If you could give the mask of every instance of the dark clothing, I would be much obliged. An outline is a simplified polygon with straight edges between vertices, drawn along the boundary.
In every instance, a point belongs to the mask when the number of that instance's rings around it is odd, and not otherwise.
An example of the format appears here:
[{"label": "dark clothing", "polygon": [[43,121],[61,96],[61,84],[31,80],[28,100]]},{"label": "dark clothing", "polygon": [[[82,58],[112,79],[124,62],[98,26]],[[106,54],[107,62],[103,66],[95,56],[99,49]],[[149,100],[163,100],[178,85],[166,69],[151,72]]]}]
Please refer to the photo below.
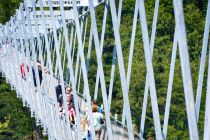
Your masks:
[{"label": "dark clothing", "polygon": [[36,80],[35,71],[33,67],[32,66],[32,71],[34,83],[34,86],[37,87]]},{"label": "dark clothing", "polygon": [[72,94],[71,95],[71,100],[70,101],[72,106],[75,107],[74,100],[74,98]]},{"label": "dark clothing", "polygon": [[58,100],[60,95],[62,95],[62,90],[61,85],[57,85],[55,88],[56,90],[57,102]]},{"label": "dark clothing", "polygon": [[40,80],[40,85],[42,82],[42,78],[43,80],[42,75],[42,70],[38,69],[39,78]]},{"label": "dark clothing", "polygon": [[[37,87],[36,78],[35,71],[33,67],[32,66],[32,71],[34,83],[34,86]],[[38,70],[39,77],[40,81],[40,85],[42,81],[42,71],[40,70]]]},{"label": "dark clothing", "polygon": [[58,104],[59,102],[62,107],[63,104],[63,98],[62,94],[57,98]]}]

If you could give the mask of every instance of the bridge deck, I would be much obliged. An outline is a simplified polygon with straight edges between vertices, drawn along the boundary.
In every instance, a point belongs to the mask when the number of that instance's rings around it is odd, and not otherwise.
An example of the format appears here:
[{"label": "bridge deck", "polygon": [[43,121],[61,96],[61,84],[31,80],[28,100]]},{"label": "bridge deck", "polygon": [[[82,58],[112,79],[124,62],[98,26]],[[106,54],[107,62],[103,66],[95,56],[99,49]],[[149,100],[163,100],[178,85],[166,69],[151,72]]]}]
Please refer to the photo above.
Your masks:
[{"label": "bridge deck", "polygon": [[[61,131],[62,135],[62,139],[66,139],[66,133],[67,129],[65,128],[69,125],[67,125],[65,119],[61,117],[61,115],[56,113],[56,102],[52,97],[52,93],[44,93],[44,90],[40,89],[39,91],[37,87],[34,87],[33,82],[34,82],[32,77],[28,75],[28,78],[24,79],[22,77],[20,69],[18,65],[14,65],[8,64],[4,66],[6,70],[13,68],[11,70],[15,71],[14,75],[6,75],[6,77],[8,81],[17,92],[17,96],[22,98],[23,102],[23,104],[28,106],[30,109],[33,117],[37,118],[37,123],[42,125],[44,129],[49,131],[49,123],[51,123],[53,129],[51,133],[56,133],[57,131],[56,121],[59,121],[62,129]],[[125,130],[126,126],[122,127],[119,121],[115,119],[115,118],[111,116],[112,123],[111,124],[114,139],[119,140],[117,139],[125,140],[129,139],[128,136],[128,132]],[[82,94],[77,93],[78,97],[78,103],[80,107],[80,117],[83,118],[84,116],[84,105],[82,105],[82,101],[86,102],[85,98],[81,95]],[[108,139],[107,132],[105,124],[102,128],[101,137],[101,139]],[[73,140],[77,140],[77,129],[76,125],[72,125],[72,135]],[[50,80],[50,85],[47,87],[53,87],[54,89],[57,84],[57,80],[54,76],[53,79]],[[13,82],[11,78],[11,77],[16,77],[16,79],[21,85],[18,86],[17,83],[13,83]],[[51,117],[51,121],[45,119],[50,115]],[[138,135],[136,133],[135,135],[135,139],[138,139]],[[12,57],[10,58],[6,58],[2,57],[2,59],[13,59]],[[59,116],[59,120],[55,120],[57,116]],[[50,134],[56,138],[56,134]],[[14,50],[13,49],[14,52],[19,53],[18,51]],[[5,74],[7,74],[7,72],[1,71]],[[48,85],[49,83],[45,83],[45,85]],[[33,104],[36,102],[37,106]],[[43,84],[39,87],[42,88]],[[27,72],[28,74],[31,72]],[[42,83],[44,82],[46,81],[42,81]]]}]

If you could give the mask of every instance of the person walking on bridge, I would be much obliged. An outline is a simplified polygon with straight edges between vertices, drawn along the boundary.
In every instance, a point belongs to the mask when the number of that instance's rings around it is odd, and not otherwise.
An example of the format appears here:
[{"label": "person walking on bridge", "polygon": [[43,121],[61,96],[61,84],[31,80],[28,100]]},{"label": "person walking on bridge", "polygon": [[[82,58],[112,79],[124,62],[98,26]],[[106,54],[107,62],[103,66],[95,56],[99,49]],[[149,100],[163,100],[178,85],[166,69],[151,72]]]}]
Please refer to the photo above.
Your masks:
[{"label": "person walking on bridge", "polygon": [[99,112],[98,111],[98,106],[96,105],[92,105],[93,116],[94,120],[94,124],[96,137],[96,140],[100,140],[101,131],[103,120],[103,114]]},{"label": "person walking on bridge", "polygon": [[72,92],[72,88],[69,86],[66,87],[66,91],[67,103],[71,104],[69,103],[73,104],[71,105],[74,106],[73,96],[71,92]]}]

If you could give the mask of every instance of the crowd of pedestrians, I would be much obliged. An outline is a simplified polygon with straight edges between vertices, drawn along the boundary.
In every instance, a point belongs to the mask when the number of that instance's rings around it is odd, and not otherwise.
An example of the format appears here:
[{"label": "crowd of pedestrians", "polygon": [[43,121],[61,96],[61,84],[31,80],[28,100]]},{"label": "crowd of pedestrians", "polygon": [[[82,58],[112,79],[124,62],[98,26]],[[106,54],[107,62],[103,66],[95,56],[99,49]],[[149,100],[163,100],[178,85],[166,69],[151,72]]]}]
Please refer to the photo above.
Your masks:
[{"label": "crowd of pedestrians", "polygon": [[[26,64],[26,69],[25,71],[25,66],[23,62],[20,64],[20,70],[21,76],[25,81],[26,79],[26,72],[29,72],[30,70],[29,66],[27,65]],[[42,78],[43,80],[42,75],[41,64],[39,60],[37,60],[37,66],[39,79],[40,81],[40,85],[42,82]],[[36,88],[37,86],[37,80],[35,72],[35,68],[33,67],[31,68],[33,77],[34,85]]]},{"label": "crowd of pedestrians", "polygon": [[[94,124],[96,139],[98,140],[100,139],[101,129],[104,122],[103,114],[102,113],[102,109],[98,106],[96,101],[93,101],[92,104],[92,111],[94,120]],[[74,100],[72,92],[72,88],[70,86],[66,86],[65,89],[66,98],[67,108],[67,114],[69,118],[72,127],[75,123],[76,125],[76,113],[74,105]],[[91,138],[90,123],[90,119],[88,113],[88,108],[86,104],[85,109],[85,113],[84,117],[81,118],[81,120],[82,136],[83,140],[90,140]],[[62,89],[60,84],[60,80],[58,80],[58,85],[55,87],[56,91],[57,99],[58,103],[58,107],[60,112],[61,117],[63,117],[65,115],[63,106],[63,102]]]},{"label": "crowd of pedestrians", "polygon": [[[75,110],[73,94],[72,95],[72,90],[71,86],[67,86],[65,87],[66,101],[64,101],[62,91],[61,83],[60,79],[57,80],[57,84],[55,87],[56,94],[58,106],[59,113],[61,118],[62,118],[66,115],[67,115],[71,124],[71,126],[75,126],[76,122],[76,115],[77,115]],[[94,121],[94,125],[96,138],[98,140],[100,139],[101,129],[104,122],[103,114],[102,113],[102,109],[98,106],[96,101],[94,100],[92,103],[92,112]],[[41,64],[39,60],[37,60],[37,64],[36,64],[38,72],[38,76],[41,89],[42,93],[43,91],[44,93],[45,89],[48,89],[49,97],[53,96],[51,94],[50,88],[51,84],[50,74],[49,71],[45,66],[44,71],[47,80],[43,81]],[[91,138],[90,123],[90,119],[88,113],[88,108],[86,104],[85,109],[85,115],[81,119],[82,136],[83,140],[90,140]],[[31,67],[34,85],[36,88],[37,86],[37,79],[35,69],[36,71],[35,67]],[[23,62],[21,65],[20,63],[20,69],[21,75],[24,80],[26,80],[26,73]],[[64,102],[66,102],[67,106],[67,111],[64,110]],[[28,64],[26,67],[28,73],[30,70]]]}]

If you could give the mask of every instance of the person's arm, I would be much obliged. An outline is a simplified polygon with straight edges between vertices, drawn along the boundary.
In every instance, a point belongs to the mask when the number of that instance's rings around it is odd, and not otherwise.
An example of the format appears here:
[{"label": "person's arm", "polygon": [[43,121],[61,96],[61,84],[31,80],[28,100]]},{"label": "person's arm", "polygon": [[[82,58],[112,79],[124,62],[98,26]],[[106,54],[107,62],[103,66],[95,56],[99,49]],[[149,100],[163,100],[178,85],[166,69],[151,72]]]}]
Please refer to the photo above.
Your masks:
[{"label": "person's arm", "polygon": [[71,114],[69,112],[68,114],[69,118],[72,123],[72,119],[73,121]]},{"label": "person's arm", "polygon": [[27,72],[29,72],[29,66],[27,64]]},{"label": "person's arm", "polygon": [[23,78],[23,67],[21,63],[20,67],[20,71]]},{"label": "person's arm", "polygon": [[102,113],[101,114],[101,124],[104,124],[105,123],[105,119]]},{"label": "person's arm", "polygon": [[75,122],[76,124],[76,113],[74,109],[73,114]]}]

